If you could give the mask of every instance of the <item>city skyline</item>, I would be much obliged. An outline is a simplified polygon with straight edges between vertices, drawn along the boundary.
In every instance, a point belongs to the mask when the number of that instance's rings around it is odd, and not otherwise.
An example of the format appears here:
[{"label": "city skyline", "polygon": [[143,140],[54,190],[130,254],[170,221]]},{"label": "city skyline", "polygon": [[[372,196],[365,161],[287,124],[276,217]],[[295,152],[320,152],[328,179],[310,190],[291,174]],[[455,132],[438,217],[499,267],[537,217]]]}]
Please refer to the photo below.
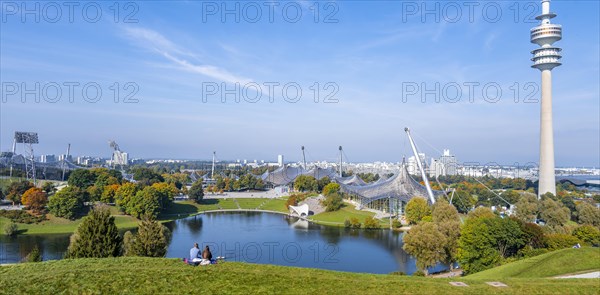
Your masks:
[{"label": "city skyline", "polygon": [[[534,11],[523,5],[514,10],[513,3],[498,2],[503,12],[498,22],[493,22],[477,9],[472,23],[465,14],[455,24],[443,18],[437,23],[435,17],[409,13],[398,3],[381,2],[375,7],[366,2],[336,3],[338,11],[332,18],[338,23],[325,23],[330,7],[320,6],[321,14],[309,14],[315,10],[300,1],[305,17],[298,23],[287,22],[279,15],[271,24],[266,18],[256,23],[229,21],[203,13],[200,3],[175,2],[169,9],[148,3],[138,3],[137,23],[129,23],[114,21],[106,9],[106,17],[94,24],[83,21],[50,23],[21,22],[3,5],[2,46],[2,89],[0,150],[11,150],[13,131],[31,131],[40,133],[40,144],[35,147],[37,155],[65,153],[68,142],[72,144],[72,154],[111,157],[108,140],[116,140],[132,158],[210,159],[212,151],[217,151],[220,159],[262,159],[273,161],[280,153],[291,161],[301,159],[300,146],[306,146],[309,160],[336,161],[338,145],[343,145],[350,162],[397,161],[412,154],[402,128],[410,126],[421,152],[437,157],[447,147],[463,162],[529,163],[538,161],[539,103],[524,103],[527,82],[539,86],[539,75],[530,69],[529,52],[536,47],[528,43],[529,29],[538,21],[527,19],[528,12],[539,15],[539,4]],[[560,12],[556,20],[570,30],[569,37],[562,41],[565,64],[553,77],[556,167],[600,166],[600,126],[598,94],[598,36],[572,33],[598,29],[598,3],[581,1],[552,1],[553,10]],[[30,88],[36,81],[43,84],[71,82],[100,84],[105,95],[95,104],[78,99],[73,103],[66,102],[65,91],[60,102],[20,102],[18,95],[7,96],[6,83],[27,83]],[[303,91],[302,100],[292,104],[277,96],[271,104],[264,88],[262,101],[251,103],[245,101],[221,103],[217,93],[202,103],[204,86],[256,83],[262,85],[268,81],[283,84],[297,82]],[[478,94],[470,103],[464,84],[479,83],[477,90],[497,82],[503,92],[500,102],[490,102]],[[134,97],[138,103],[113,103],[110,86],[118,82],[122,100],[127,82],[133,82],[140,88]],[[456,103],[432,101],[447,87],[456,84],[463,86],[462,99]],[[328,82],[335,83],[337,103],[323,103]],[[440,86],[421,103],[422,89],[415,91],[414,86],[435,89]],[[320,90],[319,103],[314,103],[311,87],[318,81]],[[378,17],[375,21],[360,16],[363,9]],[[518,97],[513,94],[514,84],[521,90]]]}]

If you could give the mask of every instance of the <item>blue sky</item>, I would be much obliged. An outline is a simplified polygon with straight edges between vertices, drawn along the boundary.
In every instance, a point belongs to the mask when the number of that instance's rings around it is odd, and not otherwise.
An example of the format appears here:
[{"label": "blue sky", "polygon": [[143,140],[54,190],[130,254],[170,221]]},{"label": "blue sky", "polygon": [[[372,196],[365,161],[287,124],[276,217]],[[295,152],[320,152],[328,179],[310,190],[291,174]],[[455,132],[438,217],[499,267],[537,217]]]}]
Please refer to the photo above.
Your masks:
[{"label": "blue sky", "polygon": [[[2,96],[0,125],[0,149],[10,150],[14,130],[35,131],[41,136],[37,154],[61,154],[71,142],[73,155],[110,156],[108,140],[113,139],[133,157],[208,159],[214,149],[221,159],[275,160],[278,153],[290,160],[300,159],[300,145],[306,146],[310,160],[335,160],[338,145],[343,145],[349,161],[400,161],[403,155],[411,155],[403,128],[410,126],[421,150],[436,158],[447,147],[463,162],[529,163],[538,161],[539,103],[523,101],[532,90],[534,100],[539,96],[540,72],[530,68],[531,51],[537,47],[529,42],[529,29],[538,24],[528,16],[538,14],[538,2],[481,2],[470,12],[466,2],[350,1],[324,2],[279,2],[277,6],[268,6],[263,2],[238,2],[162,1],[134,2],[132,7],[120,1],[118,16],[112,2],[98,2],[103,13],[94,23],[87,1],[74,8],[73,21],[68,20],[68,7],[63,6],[59,17],[46,2],[40,2],[40,21],[29,15],[23,20],[22,2],[3,2],[0,41]],[[563,65],[553,71],[555,145],[557,166],[600,166],[600,50],[599,5],[597,1],[552,1],[552,10],[559,14],[552,22],[563,25],[563,40],[555,44],[563,49]],[[81,97],[82,85],[98,84],[103,94],[95,104]],[[285,84],[298,86],[303,92],[297,103],[288,102],[281,94]],[[37,81],[42,101],[36,102],[31,94],[21,103],[22,85],[34,89]],[[43,99],[43,87],[52,98],[55,84],[61,85],[62,94],[54,104]],[[458,102],[446,102],[443,97],[456,97],[455,84],[463,90]],[[124,103],[122,98],[133,90],[138,103]],[[67,85],[76,82],[74,102],[69,101]],[[241,10],[225,16],[220,14],[222,8],[234,9],[237,2]],[[120,85],[119,102],[115,104],[112,84]],[[223,104],[219,95],[225,92],[223,87],[234,90]],[[264,83],[278,83],[271,97]],[[434,91],[422,103],[423,86]],[[319,83],[319,103],[314,103],[315,83]],[[331,92],[336,103],[323,103],[324,97]],[[423,7],[440,15],[439,23],[433,14],[423,15]],[[473,85],[475,91],[470,102],[466,85]],[[294,98],[296,88],[288,88],[288,101]],[[207,95],[205,91],[216,84],[216,95]],[[492,101],[498,88],[503,92],[498,101]],[[417,85],[416,95],[408,93],[410,85]],[[303,12],[298,21],[293,23],[298,8]],[[257,103],[243,100],[262,95]],[[218,10],[215,15],[208,13],[215,3]],[[129,81],[138,87],[123,88]],[[261,16],[256,17],[256,7],[261,7]],[[88,5],[85,19],[81,7]],[[260,93],[251,85],[262,85]],[[481,94],[487,84],[488,96]],[[18,84],[16,95],[11,87]]]}]

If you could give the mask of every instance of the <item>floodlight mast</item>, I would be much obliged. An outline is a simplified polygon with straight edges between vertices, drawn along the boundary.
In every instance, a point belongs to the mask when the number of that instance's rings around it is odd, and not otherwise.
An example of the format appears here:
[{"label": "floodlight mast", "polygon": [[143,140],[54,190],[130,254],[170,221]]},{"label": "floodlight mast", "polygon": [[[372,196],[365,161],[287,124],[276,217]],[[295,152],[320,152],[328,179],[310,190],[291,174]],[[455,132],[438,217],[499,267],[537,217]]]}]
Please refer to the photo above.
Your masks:
[{"label": "floodlight mast", "polygon": [[418,152],[417,148],[410,134],[410,131],[408,127],[404,128],[408,136],[410,144],[414,154],[417,165],[421,173],[427,192],[427,193],[432,204],[435,204],[435,198],[425,172],[422,165]]},{"label": "floodlight mast", "polygon": [[15,138],[14,136],[15,143],[22,143],[24,148],[25,156],[25,162],[26,174],[27,180],[31,180],[35,186],[36,182],[35,159],[34,155],[33,144],[38,144],[39,142],[38,134],[34,132],[15,132]]},{"label": "floodlight mast", "polygon": [[66,153],[65,157],[62,162],[63,167],[62,172],[62,181],[66,180],[65,179],[66,167],[66,162],[68,159],[70,155],[70,149],[71,145],[72,144],[68,143],[67,153]]}]

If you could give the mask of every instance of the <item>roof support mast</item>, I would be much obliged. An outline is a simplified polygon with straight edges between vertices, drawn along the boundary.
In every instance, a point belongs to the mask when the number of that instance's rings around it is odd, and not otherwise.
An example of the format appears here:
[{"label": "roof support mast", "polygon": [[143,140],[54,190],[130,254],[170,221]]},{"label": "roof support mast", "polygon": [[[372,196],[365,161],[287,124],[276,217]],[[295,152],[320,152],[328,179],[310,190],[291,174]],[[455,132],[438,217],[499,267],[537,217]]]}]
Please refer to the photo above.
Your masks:
[{"label": "roof support mast", "polygon": [[303,159],[303,166],[304,170],[308,170],[307,169],[305,154],[305,147],[303,146],[301,146],[302,153]]},{"label": "roof support mast", "polygon": [[213,151],[212,165],[211,174],[211,179],[214,179],[215,161],[216,161],[216,151]]},{"label": "roof support mast", "polygon": [[425,172],[422,165],[416,146],[410,134],[410,131],[408,127],[404,128],[408,136],[409,141],[411,145],[418,167],[420,171],[430,200],[432,204],[435,204],[435,198]]},{"label": "roof support mast", "polygon": [[339,146],[340,155],[339,170],[339,177],[342,177],[342,171],[343,153],[342,146]]}]

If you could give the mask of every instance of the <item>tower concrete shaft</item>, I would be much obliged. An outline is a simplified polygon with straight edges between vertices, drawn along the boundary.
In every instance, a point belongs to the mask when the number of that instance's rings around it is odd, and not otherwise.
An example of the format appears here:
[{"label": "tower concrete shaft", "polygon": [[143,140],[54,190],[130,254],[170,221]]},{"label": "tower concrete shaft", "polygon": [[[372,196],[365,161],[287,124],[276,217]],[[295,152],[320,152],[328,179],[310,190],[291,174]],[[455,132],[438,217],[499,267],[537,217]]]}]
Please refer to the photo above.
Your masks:
[{"label": "tower concrete shaft", "polygon": [[551,70],[542,70],[542,94],[540,120],[540,154],[539,177],[538,195],[540,196],[548,192],[556,195],[555,176],[554,142],[553,137],[553,126],[552,103],[552,74]]}]

